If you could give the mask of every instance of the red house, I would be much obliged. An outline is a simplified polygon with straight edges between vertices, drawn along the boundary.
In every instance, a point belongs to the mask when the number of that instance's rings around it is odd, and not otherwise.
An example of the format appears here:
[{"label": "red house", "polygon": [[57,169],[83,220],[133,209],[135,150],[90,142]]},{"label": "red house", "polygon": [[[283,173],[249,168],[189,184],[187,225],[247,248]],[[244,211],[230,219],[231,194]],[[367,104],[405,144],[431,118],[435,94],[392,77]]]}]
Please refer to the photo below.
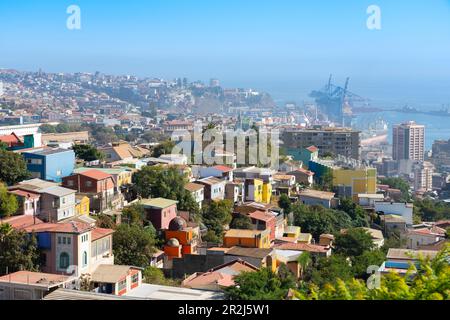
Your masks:
[{"label": "red house", "polygon": [[106,208],[115,209],[119,209],[122,205],[122,198],[120,194],[117,190],[115,181],[112,175],[94,169],[80,173],[79,173],[63,178],[62,184],[64,187],[76,190],[80,194],[84,194],[89,197],[91,201],[90,205],[91,209],[102,213]]},{"label": "red house", "polygon": [[263,230],[270,229],[270,239],[271,241],[275,239],[276,237],[276,217],[270,213],[268,212],[259,211],[255,211],[247,214],[251,219],[252,223],[255,226],[257,230]]},{"label": "red house", "polygon": [[161,198],[156,198],[154,199],[143,199],[141,202],[145,210],[148,219],[153,225],[157,230],[168,230],[170,223],[173,219],[177,217],[177,201]]}]

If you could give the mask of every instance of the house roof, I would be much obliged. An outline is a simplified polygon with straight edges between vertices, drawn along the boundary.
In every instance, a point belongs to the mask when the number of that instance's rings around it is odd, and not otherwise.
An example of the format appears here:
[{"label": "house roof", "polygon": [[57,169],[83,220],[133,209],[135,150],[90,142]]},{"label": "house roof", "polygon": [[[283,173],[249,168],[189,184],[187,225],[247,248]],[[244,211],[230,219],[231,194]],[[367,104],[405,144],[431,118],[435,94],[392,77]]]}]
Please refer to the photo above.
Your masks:
[{"label": "house roof", "polygon": [[253,219],[262,221],[267,222],[276,218],[272,215],[268,213],[261,211],[255,211],[249,213],[248,216]]},{"label": "house roof", "polygon": [[272,251],[272,249],[254,248],[250,248],[238,247],[236,246],[229,249],[225,252],[226,255],[242,257],[250,257],[262,259],[268,256]]},{"label": "house roof", "polygon": [[93,227],[89,224],[77,221],[71,221],[63,223],[44,223],[31,225],[23,229],[28,233],[33,232],[37,233],[48,232],[68,233],[73,234],[81,234],[90,231]]},{"label": "house roof", "polygon": [[77,301],[100,300],[138,300],[140,299],[124,296],[119,296],[108,294],[98,294],[98,293],[82,291],[65,289],[60,288],[43,297],[43,300],[69,301]]},{"label": "house roof", "polygon": [[288,172],[288,174],[301,173],[302,173],[309,176],[313,176],[316,174],[313,172],[302,168],[298,168],[298,169],[291,172]]},{"label": "house roof", "polygon": [[11,225],[14,229],[21,230],[30,226],[34,225],[35,221],[37,225],[43,223],[43,221],[39,219],[29,215],[23,215],[21,216],[15,216],[5,219],[0,219],[0,224],[7,224]]},{"label": "house roof", "polygon": [[90,178],[98,181],[103,180],[110,178],[112,178],[112,175],[98,170],[93,169],[91,170],[78,173],[79,175],[88,177]]},{"label": "house roof", "polygon": [[234,169],[230,167],[222,165],[219,165],[212,167],[217,170],[224,172],[222,173],[227,173],[233,171],[234,171]]},{"label": "house roof", "polygon": [[203,273],[196,273],[187,278],[183,283],[183,286],[188,287],[195,287],[211,285],[218,285],[222,287],[227,287],[235,285],[233,278],[237,275],[243,272],[253,272],[258,270],[258,268],[242,260],[238,259],[212,269],[207,272]]},{"label": "house roof", "polygon": [[160,209],[164,209],[177,204],[179,202],[178,201],[162,198],[156,198],[152,199],[145,199],[141,200],[141,204],[145,207],[151,207]]},{"label": "house roof", "polygon": [[114,233],[114,230],[110,229],[100,228],[94,228],[96,229],[92,230],[91,237],[92,241],[96,241],[97,240],[105,237]]},{"label": "house roof", "polygon": [[329,250],[329,248],[323,246],[301,243],[283,243],[274,246],[275,249],[280,250],[300,251],[304,251],[314,253],[327,253]]},{"label": "house roof", "polygon": [[14,145],[21,144],[22,142],[18,136],[14,133],[13,133],[9,135],[0,136],[0,141],[5,143],[10,147],[12,147]]},{"label": "house roof", "polygon": [[314,153],[320,150],[315,146],[311,146],[305,149],[309,151],[313,153]]},{"label": "house roof", "polygon": [[301,192],[300,195],[301,196],[307,197],[320,199],[325,200],[331,200],[335,197],[335,193],[333,192],[320,191],[316,190],[306,189]]},{"label": "house roof", "polygon": [[40,197],[39,193],[35,192],[22,190],[19,189],[17,190],[8,191],[12,194],[15,194],[16,196],[20,196],[20,197],[36,199]]},{"label": "house roof", "polygon": [[254,237],[263,233],[263,231],[259,230],[244,230],[236,229],[232,229],[228,231],[227,230],[225,237],[247,238],[254,238]]},{"label": "house roof", "polygon": [[191,192],[195,192],[201,190],[205,188],[205,186],[201,184],[193,183],[188,183],[185,185],[185,189]]},{"label": "house roof", "polygon": [[24,271],[20,271],[18,272],[0,277],[0,282],[4,282],[22,284],[32,285],[39,286],[47,288],[50,288],[58,286],[64,283],[69,280],[69,277],[61,275],[36,272]]},{"label": "house roof", "polygon": [[43,189],[40,190],[40,193],[50,194],[51,195],[59,197],[63,197],[69,195],[74,194],[77,192],[74,190],[65,188],[57,186],[53,186],[55,187],[51,187]]},{"label": "house roof", "polygon": [[424,257],[424,258],[428,257],[432,259],[433,258],[437,255],[436,251],[424,250],[420,250],[398,249],[392,249],[392,248],[388,250],[387,259],[391,259],[410,260],[415,260],[420,256]]},{"label": "house roof", "polygon": [[199,183],[205,184],[208,185],[213,185],[221,183],[223,183],[226,181],[213,177],[208,177],[210,178],[206,178],[196,181]]},{"label": "house roof", "polygon": [[120,281],[126,277],[131,269],[139,269],[134,267],[129,266],[117,265],[99,265],[95,271],[92,275],[92,281],[99,283],[110,283],[114,284]]}]

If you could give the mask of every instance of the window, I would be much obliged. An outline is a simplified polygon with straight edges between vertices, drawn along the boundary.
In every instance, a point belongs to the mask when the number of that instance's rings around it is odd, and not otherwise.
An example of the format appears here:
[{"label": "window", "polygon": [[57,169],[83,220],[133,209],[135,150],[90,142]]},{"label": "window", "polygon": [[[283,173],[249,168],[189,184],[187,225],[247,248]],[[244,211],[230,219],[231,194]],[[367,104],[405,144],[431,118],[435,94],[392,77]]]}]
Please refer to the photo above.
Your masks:
[{"label": "window", "polygon": [[92,181],[86,181],[85,185],[87,186],[85,187],[92,187]]},{"label": "window", "polygon": [[58,177],[62,176],[62,171],[61,170],[57,170],[56,173],[56,174]]},{"label": "window", "polygon": [[126,289],[127,285],[127,283],[126,279],[124,280],[120,282],[119,282],[118,286],[118,290],[119,292]]},{"label": "window", "polygon": [[69,187],[73,187],[74,185],[74,181],[73,180],[69,180],[68,179],[67,184]]},{"label": "window", "polygon": [[66,242],[66,237],[63,237],[63,243],[65,246]]},{"label": "window", "polygon": [[88,264],[88,255],[86,251],[84,251],[83,254],[83,267],[86,267]]},{"label": "window", "polygon": [[58,244],[62,244],[62,240],[61,237],[58,237]]},{"label": "window", "polygon": [[71,238],[67,238],[67,244],[70,245],[71,245]]},{"label": "window", "polygon": [[131,279],[131,280],[133,284],[138,283],[139,279],[139,273],[137,273],[133,275]]},{"label": "window", "polygon": [[64,252],[60,254],[59,268],[62,269],[66,269],[68,268],[70,264],[70,260],[69,255],[65,252]]}]

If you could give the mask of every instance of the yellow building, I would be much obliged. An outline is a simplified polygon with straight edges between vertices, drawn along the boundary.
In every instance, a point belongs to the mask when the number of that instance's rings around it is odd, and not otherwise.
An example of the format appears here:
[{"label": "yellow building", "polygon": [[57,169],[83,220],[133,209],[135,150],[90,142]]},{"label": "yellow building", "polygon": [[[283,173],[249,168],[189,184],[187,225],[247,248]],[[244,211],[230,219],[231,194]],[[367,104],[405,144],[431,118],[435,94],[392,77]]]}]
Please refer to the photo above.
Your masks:
[{"label": "yellow building", "polygon": [[87,215],[87,217],[90,213],[90,200],[87,196],[83,196],[77,195],[76,197],[76,201],[75,212],[77,216],[83,215]]},{"label": "yellow building", "polygon": [[245,230],[231,229],[226,233],[224,237],[223,242],[224,247],[229,248],[236,246],[242,247],[253,248],[270,248],[270,229],[262,230]]},{"label": "yellow building", "polygon": [[376,194],[377,176],[377,172],[375,168],[360,168],[356,169],[334,168],[333,171],[333,183],[334,187],[338,188],[338,195],[341,196],[345,195],[349,197],[351,196],[354,201],[358,201],[358,194]]},{"label": "yellow building", "polygon": [[247,179],[245,182],[245,197],[246,201],[259,202],[263,202],[263,184],[264,186],[263,180],[259,179]]},{"label": "yellow building", "polygon": [[271,203],[272,193],[272,184],[270,183],[265,183],[263,184],[262,193],[262,202],[266,204],[267,204]]},{"label": "yellow building", "polygon": [[[129,168],[118,167],[116,168],[95,168],[95,170],[100,171],[104,173],[112,175],[117,184],[117,187],[120,188],[120,187],[132,184],[132,180],[133,170]],[[81,167],[74,170],[74,173],[82,173],[86,171],[92,170],[92,168]]]}]

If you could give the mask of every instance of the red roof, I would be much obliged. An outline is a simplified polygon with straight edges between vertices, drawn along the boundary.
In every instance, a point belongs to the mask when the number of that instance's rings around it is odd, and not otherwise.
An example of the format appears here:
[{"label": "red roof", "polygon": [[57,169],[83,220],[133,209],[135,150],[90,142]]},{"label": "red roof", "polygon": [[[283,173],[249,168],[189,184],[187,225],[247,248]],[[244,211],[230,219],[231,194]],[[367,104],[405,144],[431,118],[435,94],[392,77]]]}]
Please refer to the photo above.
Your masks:
[{"label": "red roof", "polygon": [[18,189],[18,190],[9,191],[9,193],[14,194],[17,196],[23,197],[26,198],[30,198],[35,199],[40,198],[40,195],[37,193],[35,193]]},{"label": "red roof", "polygon": [[113,178],[112,175],[108,174],[98,170],[92,169],[94,170],[89,170],[78,174],[91,178],[95,180],[104,180],[109,178]]},{"label": "red roof", "polygon": [[313,176],[315,173],[305,169],[301,168],[298,169],[293,172],[300,172],[310,176]]},{"label": "red roof", "polygon": [[213,168],[223,172],[226,173],[233,171],[235,169],[226,166],[220,165],[216,165],[218,166],[214,166]]},{"label": "red roof", "polygon": [[114,233],[114,230],[110,229],[98,228],[94,228],[96,229],[92,230],[92,241],[96,241],[97,240],[105,237]]},{"label": "red roof", "polygon": [[307,149],[307,150],[313,153],[317,152],[318,151],[320,150],[315,146],[311,146],[305,149]]},{"label": "red roof", "polygon": [[66,223],[57,223],[59,224],[51,223],[43,223],[29,226],[23,229],[28,233],[33,232],[39,233],[44,232],[49,232],[68,233],[79,234],[84,233],[92,229],[90,224],[75,221],[71,221]]},{"label": "red roof", "polygon": [[36,221],[36,225],[44,223],[43,222],[43,221],[39,219],[29,215],[24,215],[20,216],[16,216],[5,219],[0,219],[0,224],[8,224],[15,229],[21,230],[33,225]]},{"label": "red roof", "polygon": [[14,146],[15,145],[22,144],[22,142],[16,134],[12,133],[13,134],[2,136],[0,136],[0,141],[5,143],[10,147]]},{"label": "red roof", "polygon": [[253,219],[267,222],[276,218],[272,215],[268,213],[260,211],[255,211],[250,213],[247,215]]}]

